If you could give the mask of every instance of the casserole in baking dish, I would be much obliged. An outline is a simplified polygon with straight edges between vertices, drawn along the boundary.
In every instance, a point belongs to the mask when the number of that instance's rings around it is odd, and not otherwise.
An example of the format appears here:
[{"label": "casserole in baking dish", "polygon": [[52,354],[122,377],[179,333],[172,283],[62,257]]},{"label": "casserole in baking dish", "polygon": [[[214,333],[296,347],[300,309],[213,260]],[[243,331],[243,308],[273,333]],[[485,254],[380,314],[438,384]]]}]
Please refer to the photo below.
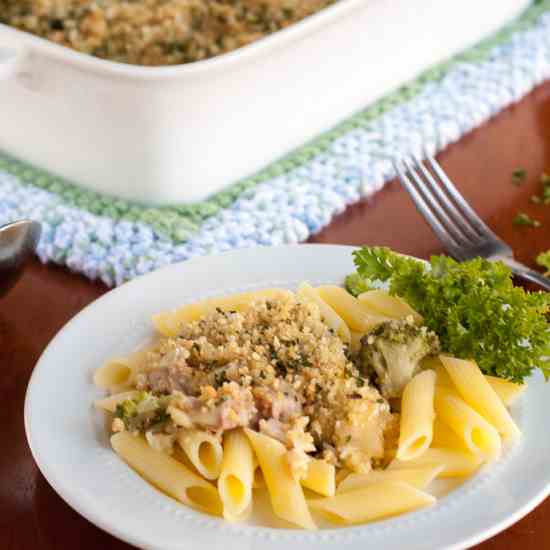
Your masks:
[{"label": "casserole in baking dish", "polygon": [[0,23],[0,128],[0,149],[89,188],[133,200],[155,203],[196,201],[253,172],[398,86],[423,70],[474,43],[511,19],[529,4],[529,0],[463,0],[342,0],[309,17],[248,46],[207,60],[171,67],[146,67],[126,65],[82,54]]},{"label": "casserole in baking dish", "polygon": [[336,0],[99,0],[0,0],[0,23],[4,23],[91,55],[110,60],[142,65],[158,66],[193,62],[234,50],[288,26],[322,9]]}]

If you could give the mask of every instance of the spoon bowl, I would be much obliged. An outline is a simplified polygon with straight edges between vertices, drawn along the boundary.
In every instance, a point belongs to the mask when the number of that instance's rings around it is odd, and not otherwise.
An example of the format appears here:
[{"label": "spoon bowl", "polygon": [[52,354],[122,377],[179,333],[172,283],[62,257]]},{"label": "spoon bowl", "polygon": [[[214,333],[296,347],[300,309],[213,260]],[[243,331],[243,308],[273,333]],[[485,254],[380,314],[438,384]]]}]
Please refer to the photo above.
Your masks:
[{"label": "spoon bowl", "polygon": [[0,227],[0,298],[6,294],[15,284],[19,278],[27,261],[35,253],[41,232],[41,227],[39,223],[31,220],[23,219]]}]

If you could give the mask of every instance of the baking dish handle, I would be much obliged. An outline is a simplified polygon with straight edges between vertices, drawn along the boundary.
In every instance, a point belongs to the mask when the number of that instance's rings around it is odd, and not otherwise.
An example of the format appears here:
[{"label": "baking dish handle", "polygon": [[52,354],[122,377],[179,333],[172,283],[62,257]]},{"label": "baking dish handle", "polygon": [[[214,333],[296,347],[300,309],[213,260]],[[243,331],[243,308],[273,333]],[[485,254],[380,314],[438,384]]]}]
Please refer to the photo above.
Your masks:
[{"label": "baking dish handle", "polygon": [[0,47],[0,80],[6,80],[15,76],[17,67],[19,60],[19,55],[17,51],[13,49]]}]

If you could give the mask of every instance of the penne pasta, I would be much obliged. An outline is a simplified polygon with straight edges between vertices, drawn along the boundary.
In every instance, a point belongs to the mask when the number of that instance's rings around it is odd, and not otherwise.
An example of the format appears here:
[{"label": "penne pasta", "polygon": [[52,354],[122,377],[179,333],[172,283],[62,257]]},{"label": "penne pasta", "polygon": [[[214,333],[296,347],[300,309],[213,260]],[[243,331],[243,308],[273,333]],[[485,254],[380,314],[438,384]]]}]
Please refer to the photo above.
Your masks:
[{"label": "penne pasta", "polygon": [[116,409],[117,405],[129,399],[134,399],[141,393],[137,390],[131,390],[119,393],[103,398],[94,401],[94,406],[99,409],[112,413],[114,413]]},{"label": "penne pasta", "polygon": [[343,287],[332,286],[322,286],[315,288],[319,295],[346,323],[350,330],[364,333],[369,331],[382,322],[389,320],[389,318],[384,316],[372,313],[356,298],[347,292]]},{"label": "penne pasta", "polygon": [[187,455],[179,445],[174,445],[172,452],[171,457],[180,462],[193,473],[196,475],[201,476],[201,475],[190,460]]},{"label": "penne pasta", "polygon": [[358,295],[358,301],[368,309],[373,315],[380,315],[394,319],[402,319],[411,315],[418,324],[422,323],[423,319],[421,315],[416,312],[411,306],[400,297],[390,295],[386,290],[380,289],[375,289]]},{"label": "penne pasta", "polygon": [[440,418],[436,417],[434,423],[432,445],[434,447],[451,449],[469,452],[469,450],[464,440],[455,433],[448,425],[443,422]]},{"label": "penne pasta", "polygon": [[191,429],[182,431],[177,436],[177,441],[199,473],[207,479],[213,480],[218,478],[220,474],[222,465],[223,451],[221,444],[217,437],[208,432]]},{"label": "penne pasta", "polygon": [[253,452],[254,473],[253,482],[253,489],[261,489],[265,488],[265,480],[262,473],[260,465],[257,458]]},{"label": "penne pasta", "polygon": [[502,402],[506,407],[510,406],[524,393],[527,388],[527,383],[519,384],[511,382],[507,380],[489,375],[485,375],[485,378],[494,391],[499,397]]},{"label": "penne pasta", "polygon": [[397,460],[393,460],[388,467],[389,470],[398,469],[410,469],[430,465],[443,466],[443,470],[440,472],[439,477],[443,478],[469,476],[478,468],[482,462],[481,457],[467,452],[432,447],[426,451],[423,455],[414,460],[405,462]]},{"label": "penne pasta", "polygon": [[436,385],[446,387],[452,389],[454,388],[454,384],[439,357],[434,356],[430,356],[423,359],[421,363],[423,369],[429,369],[433,370],[436,374]]},{"label": "penne pasta", "polygon": [[387,480],[371,484],[359,489],[339,494],[333,497],[312,500],[308,501],[311,508],[321,512],[331,520],[337,523],[362,523],[408,512],[434,504],[436,500],[433,496],[423,492],[408,484],[401,481],[391,481]]},{"label": "penne pasta", "polygon": [[264,289],[252,292],[248,292],[222,297],[209,299],[199,302],[186,305],[173,311],[164,312],[154,315],[152,319],[155,327],[158,332],[163,335],[172,337],[178,334],[181,326],[183,324],[195,321],[219,308],[225,311],[236,311],[243,312],[255,301],[263,299],[276,299],[292,293],[287,290],[274,288],[272,289]]},{"label": "penne pasta", "polygon": [[374,483],[385,481],[399,481],[404,482],[420,490],[425,489],[443,470],[444,466],[440,465],[428,465],[409,469],[377,470],[373,470],[367,474],[353,473],[346,477],[338,486],[337,492],[338,494],[363,488]]},{"label": "penne pasta", "polygon": [[253,489],[262,489],[266,487],[265,481],[260,467],[258,463],[255,467],[254,473],[253,484]]},{"label": "penne pasta", "polygon": [[325,496],[333,496],[335,493],[336,484],[335,479],[336,470],[334,465],[330,464],[324,460],[316,459],[311,459],[308,465],[308,470],[305,478],[300,481],[303,486],[315,492]]},{"label": "penne pasta", "polygon": [[111,438],[111,444],[115,452],[142,477],[168,495],[187,505],[204,512],[214,515],[221,515],[222,505],[216,488],[199,476],[195,475],[181,463],[164,453],[157,451],[150,447],[142,437],[134,436],[125,431],[114,434]]},{"label": "penne pasta", "polygon": [[117,393],[129,388],[134,384],[136,373],[144,363],[146,355],[152,346],[149,346],[134,352],[126,357],[112,359],[95,371],[93,379],[95,385],[112,393]]},{"label": "penne pasta", "polygon": [[261,433],[246,429],[245,432],[254,450],[262,471],[268,489],[273,510],[278,517],[307,529],[315,529],[316,527],[309,510],[300,483],[293,477],[286,461],[287,449],[282,443]]},{"label": "penne pasta", "polygon": [[502,402],[482,373],[477,365],[473,362],[441,355],[441,360],[460,394],[466,403],[492,424],[502,435],[505,440],[515,440],[520,436],[521,432]]},{"label": "penne pasta", "polygon": [[255,465],[253,452],[249,440],[241,430],[233,430],[224,434],[223,443],[223,458],[220,476],[218,480],[218,489],[223,505],[223,517],[229,520],[240,519],[251,507]]},{"label": "penne pasta", "polygon": [[[527,383],[521,384],[514,383],[504,379],[489,375],[483,375],[487,381],[506,407],[512,405],[524,392],[527,388]],[[455,389],[454,383],[439,357],[429,357],[422,360],[422,364],[423,368],[429,368],[435,370],[437,377],[436,384],[439,386],[444,386]],[[353,343],[354,333],[352,333],[352,345]]]},{"label": "penne pasta", "polygon": [[95,385],[102,389],[108,390],[116,392],[126,387],[129,387],[132,379],[132,369],[127,358],[119,358],[109,361],[95,371],[93,379]]},{"label": "penne pasta", "polygon": [[430,369],[419,373],[410,380],[403,392],[401,406],[400,431],[397,455],[398,460],[410,460],[420,457],[430,446],[433,438],[434,406],[434,398],[436,373]]},{"label": "penne pasta", "polygon": [[342,468],[338,470],[337,469],[335,477],[336,485],[338,488],[342,482],[350,475],[351,475],[351,471],[345,468]]},{"label": "penne pasta", "polygon": [[462,440],[469,451],[486,459],[493,460],[500,456],[502,447],[500,435],[494,427],[478,413],[453,393],[441,389],[436,392],[435,401],[435,407],[438,417]]},{"label": "penne pasta", "polygon": [[339,336],[344,343],[350,343],[351,339],[350,330],[345,322],[331,306],[321,298],[317,290],[307,283],[305,282],[300,285],[297,294],[302,301],[315,303],[319,308],[321,316],[326,324]]}]

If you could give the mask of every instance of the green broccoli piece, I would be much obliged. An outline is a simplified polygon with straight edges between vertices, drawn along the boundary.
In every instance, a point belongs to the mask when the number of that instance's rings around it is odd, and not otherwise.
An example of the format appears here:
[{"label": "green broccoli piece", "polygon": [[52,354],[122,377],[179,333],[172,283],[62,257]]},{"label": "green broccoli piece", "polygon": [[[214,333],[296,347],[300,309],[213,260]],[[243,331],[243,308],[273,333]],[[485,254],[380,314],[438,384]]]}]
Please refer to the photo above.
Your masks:
[{"label": "green broccoli piece", "polygon": [[369,280],[360,276],[358,273],[352,273],[345,278],[345,287],[348,292],[355,297],[356,297],[363,293],[373,289],[373,288]]},{"label": "green broccoli piece", "polygon": [[387,398],[395,398],[401,396],[404,388],[414,375],[421,369],[420,364],[421,360],[428,356],[438,354],[440,350],[439,339],[437,335],[425,327],[416,325],[412,317],[402,320],[394,320],[383,323],[377,326],[362,338],[359,356],[359,369],[362,375],[369,378],[380,390],[383,396]]},{"label": "green broccoli piece", "polygon": [[120,418],[124,423],[126,429],[133,432],[137,431],[142,432],[157,424],[168,420],[169,416],[166,412],[166,399],[160,398],[149,392],[144,392],[139,393],[135,398],[129,399],[117,404],[114,415],[116,418]]}]

